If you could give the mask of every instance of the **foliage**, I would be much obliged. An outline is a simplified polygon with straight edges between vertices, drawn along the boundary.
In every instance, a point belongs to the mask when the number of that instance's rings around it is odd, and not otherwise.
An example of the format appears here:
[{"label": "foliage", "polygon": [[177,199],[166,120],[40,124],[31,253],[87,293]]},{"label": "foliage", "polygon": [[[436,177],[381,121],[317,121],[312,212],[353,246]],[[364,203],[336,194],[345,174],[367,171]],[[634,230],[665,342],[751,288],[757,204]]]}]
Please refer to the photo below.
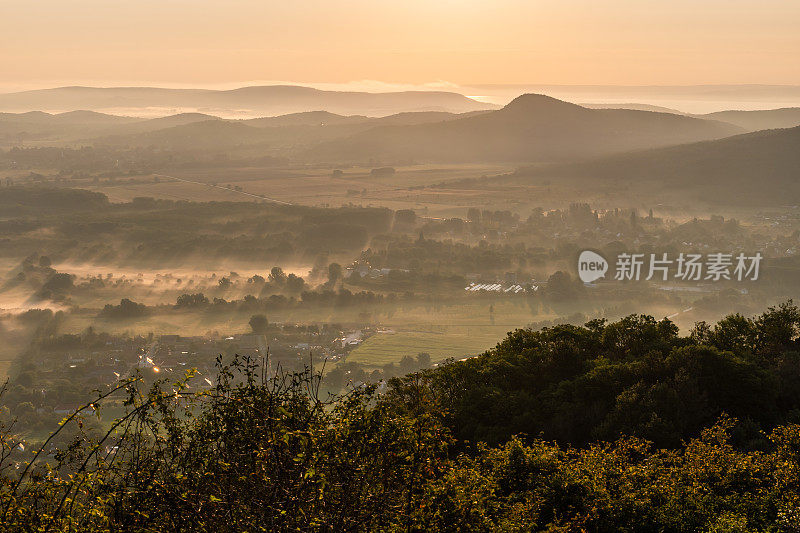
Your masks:
[{"label": "foliage", "polygon": [[[598,439],[613,439],[624,433],[654,441],[658,446],[677,447],[686,439],[698,436],[724,412],[740,420],[734,436],[742,442],[765,440],[760,431],[767,431],[779,424],[800,423],[800,372],[796,371],[800,353],[800,312],[789,301],[750,320],[736,315],[723,319],[713,329],[701,323],[689,337],[680,337],[674,324],[667,319],[657,321],[651,316],[632,315],[613,323],[593,319],[583,327],[560,325],[539,330],[516,330],[483,356],[442,366],[425,374],[425,383],[448,412],[448,424],[460,440],[502,443],[515,434],[526,434],[582,446]],[[391,394],[402,394],[403,380],[396,380]]]},{"label": "foliage", "polygon": [[[631,531],[800,531],[800,425],[789,422],[798,406],[797,382],[798,309],[788,302],[753,319],[730,317],[713,327],[700,325],[689,337],[680,337],[670,321],[635,315],[611,324],[595,319],[583,327],[559,326],[538,331],[518,330],[483,356],[395,379],[385,394],[374,385],[357,385],[340,396],[320,397],[321,375],[311,370],[270,375],[265,361],[237,357],[227,364],[218,358],[218,377],[211,388],[200,387],[191,370],[183,380],[148,382],[138,376],[122,382],[70,414],[40,447],[27,450],[10,425],[0,429],[0,517],[5,530],[30,531]],[[115,405],[125,408],[115,420],[105,418]],[[428,360],[424,353],[406,369]]]},{"label": "foliage", "polygon": [[146,305],[140,303],[134,302],[126,298],[121,299],[120,305],[106,304],[99,314],[100,317],[114,319],[123,319],[143,317],[149,314],[149,311]]}]

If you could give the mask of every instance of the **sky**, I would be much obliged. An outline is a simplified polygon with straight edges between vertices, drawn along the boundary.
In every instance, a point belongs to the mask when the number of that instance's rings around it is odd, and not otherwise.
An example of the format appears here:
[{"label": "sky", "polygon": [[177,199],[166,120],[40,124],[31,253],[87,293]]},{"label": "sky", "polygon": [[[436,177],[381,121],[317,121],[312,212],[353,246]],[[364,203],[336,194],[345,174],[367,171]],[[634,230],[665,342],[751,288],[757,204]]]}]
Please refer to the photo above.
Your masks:
[{"label": "sky", "polygon": [[71,84],[231,87],[260,82],[277,82],[358,86],[365,88],[398,87],[446,88],[479,84],[584,84],[611,85],[800,84],[800,0],[293,0],[0,0],[0,90],[6,91]]}]

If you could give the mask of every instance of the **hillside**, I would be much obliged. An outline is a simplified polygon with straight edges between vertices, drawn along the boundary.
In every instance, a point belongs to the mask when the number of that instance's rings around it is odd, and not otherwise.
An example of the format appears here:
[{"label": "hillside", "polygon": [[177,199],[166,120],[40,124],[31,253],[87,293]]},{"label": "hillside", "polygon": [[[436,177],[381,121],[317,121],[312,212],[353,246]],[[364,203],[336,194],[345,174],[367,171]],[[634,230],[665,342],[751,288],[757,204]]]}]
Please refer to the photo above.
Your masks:
[{"label": "hillside", "polygon": [[668,113],[682,115],[687,114],[675,109],[661,106],[639,103],[580,103],[581,106],[593,109],[624,109]]},{"label": "hillside", "polygon": [[183,149],[221,148],[242,145],[252,145],[266,142],[268,137],[263,130],[241,123],[215,119],[198,121],[140,133],[108,136],[95,140],[96,144],[105,145],[128,146],[157,146],[161,148],[182,150]]},{"label": "hillside", "polygon": [[51,125],[110,125],[131,123],[140,121],[141,119],[131,117],[107,114],[84,110],[78,110],[54,114],[41,111],[33,111],[22,113],[0,113],[0,122],[7,123]]},{"label": "hillside", "polygon": [[0,143],[6,142],[10,144],[15,144],[30,140],[71,140],[77,136],[86,135],[87,132],[102,132],[118,127],[130,126],[143,120],[132,117],[112,115],[83,110],[78,110],[63,113],[53,114],[40,111],[32,111],[21,113],[0,113]]},{"label": "hillside", "polygon": [[589,109],[542,95],[527,94],[519,97],[500,110],[444,122],[417,125],[381,127],[321,146],[311,152],[312,157],[328,160],[359,160],[374,158],[390,161],[394,159],[412,159],[420,161],[495,161],[518,162],[549,161],[592,156],[725,137],[743,131],[734,125],[663,113],[616,109]]},{"label": "hillside", "polygon": [[586,162],[551,167],[544,169],[520,169],[516,176],[523,180],[538,178],[577,182],[588,191],[603,187],[613,187],[618,192],[639,189],[689,200],[694,198],[716,203],[727,203],[735,205],[780,204],[800,204],[800,128],[761,131],[713,141],[703,142],[596,159]]},{"label": "hillside", "polygon": [[754,131],[767,129],[786,128],[800,126],[800,108],[785,108],[765,110],[744,111],[738,110],[733,110],[717,112],[704,115],[699,115],[700,118],[723,121],[736,125],[749,131]]},{"label": "hillside", "polygon": [[256,127],[308,126],[336,125],[345,124],[353,124],[369,122],[371,118],[359,115],[345,116],[325,111],[309,111],[307,112],[292,113],[273,117],[266,117],[244,120],[245,124]]},{"label": "hillside", "polygon": [[374,125],[412,125],[430,123],[441,122],[476,116],[488,112],[488,110],[481,110],[462,113],[453,113],[437,111],[405,112],[375,119],[371,122]]},{"label": "hillside", "polygon": [[[441,112],[408,112],[380,118],[372,118],[359,115],[343,116],[322,110],[245,120],[227,120],[199,113],[187,113],[123,124],[114,127],[84,129],[84,140],[103,145],[128,146],[163,146],[169,148],[190,148],[199,147],[220,148],[225,147],[259,145],[269,142],[280,148],[293,149],[297,146],[312,146],[317,143],[339,139],[385,124],[421,124],[456,119],[474,114],[468,113],[463,115]],[[97,137],[90,138],[90,132]]]},{"label": "hillside", "polygon": [[131,114],[150,114],[162,108],[164,115],[174,114],[176,110],[191,110],[224,116],[273,116],[299,112],[323,110],[333,113],[347,115],[383,116],[406,111],[444,111],[457,113],[497,107],[475,101],[457,93],[432,91],[414,91],[381,93],[326,91],[300,86],[275,86],[247,87],[230,90],[174,89],[143,87],[67,87],[0,94],[0,111],[56,110],[61,111],[81,109],[98,110],[123,110]]},{"label": "hillside", "polygon": [[273,117],[266,117],[244,120],[243,122],[249,125],[259,127],[273,127],[307,125],[311,126],[353,124],[363,124],[370,127],[382,125],[412,125],[448,121],[484,113],[488,111],[476,111],[461,113],[453,113],[442,111],[415,111],[403,112],[381,117],[369,117],[361,115],[354,115],[346,116],[324,111],[312,111],[290,114]]},{"label": "hillside", "polygon": [[139,119],[135,122],[118,126],[112,129],[106,130],[110,134],[127,134],[148,132],[205,121],[215,121],[222,120],[217,117],[211,115],[200,113],[180,113],[175,115],[143,120]]}]

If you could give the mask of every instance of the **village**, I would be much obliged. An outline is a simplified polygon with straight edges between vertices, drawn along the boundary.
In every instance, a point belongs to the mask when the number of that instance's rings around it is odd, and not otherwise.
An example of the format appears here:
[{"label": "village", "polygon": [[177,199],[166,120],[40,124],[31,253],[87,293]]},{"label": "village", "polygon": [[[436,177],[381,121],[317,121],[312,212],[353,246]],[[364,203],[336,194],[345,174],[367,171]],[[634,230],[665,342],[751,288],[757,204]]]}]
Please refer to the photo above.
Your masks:
[{"label": "village", "polygon": [[346,360],[348,354],[379,329],[372,326],[344,331],[339,325],[300,325],[275,323],[262,333],[238,333],[227,335],[182,336],[175,334],[129,336],[87,331],[81,334],[56,336],[45,340],[21,366],[21,385],[37,383],[41,386],[29,400],[32,408],[40,415],[68,415],[80,408],[86,391],[112,386],[127,378],[140,377],[148,381],[164,379],[181,380],[190,370],[194,377],[188,386],[195,391],[210,389],[215,385],[220,363],[225,365],[236,356],[248,358],[263,366],[267,378],[283,372],[291,372],[310,367],[320,370],[326,365]]}]

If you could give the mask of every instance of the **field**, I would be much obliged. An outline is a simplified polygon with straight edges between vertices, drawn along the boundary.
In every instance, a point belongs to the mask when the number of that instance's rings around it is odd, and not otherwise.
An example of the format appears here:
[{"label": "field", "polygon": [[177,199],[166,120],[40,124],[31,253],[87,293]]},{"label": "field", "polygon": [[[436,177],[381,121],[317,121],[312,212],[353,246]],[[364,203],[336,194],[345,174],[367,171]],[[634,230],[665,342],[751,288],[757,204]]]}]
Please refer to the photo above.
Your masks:
[{"label": "field", "polygon": [[[597,209],[634,208],[647,212],[652,209],[655,215],[680,221],[721,211],[744,222],[752,222],[769,210],[735,206],[720,207],[695,198],[687,202],[686,198],[677,199],[664,192],[655,199],[651,193],[629,190],[622,195],[614,183],[598,181],[587,184],[541,176],[533,178],[512,176],[516,166],[483,164],[395,165],[397,173],[391,176],[379,177],[370,175],[370,167],[342,167],[343,175],[332,177],[332,168],[297,165],[278,166],[228,166],[172,169],[153,174],[130,175],[113,179],[94,180],[86,177],[75,177],[66,181],[65,185],[104,193],[113,202],[127,202],[138,196],[190,201],[275,201],[308,206],[333,207],[348,205],[396,209],[413,209],[418,215],[435,218],[464,217],[470,207],[515,212],[526,218],[535,208],[566,208],[578,198]],[[19,170],[9,176],[22,183],[28,180],[28,174]],[[34,170],[46,173],[46,168]]]},{"label": "field", "polygon": [[[451,357],[457,359],[478,354],[493,346],[509,332],[536,323],[546,322],[578,313],[588,316],[596,316],[609,310],[590,300],[550,306],[539,299],[514,296],[462,294],[460,290],[454,294],[440,294],[390,305],[293,307],[266,311],[270,323],[337,323],[345,330],[361,328],[369,323],[387,331],[370,336],[347,357],[346,362],[356,362],[372,367],[398,362],[406,355],[414,356],[421,352],[428,352],[435,363]],[[166,334],[195,335],[248,333],[248,321],[252,313],[247,311],[210,312],[205,310],[179,312],[166,308],[150,316],[122,321],[103,319],[97,316],[98,309],[83,306],[97,302],[81,302],[81,309],[66,314],[59,328],[62,333],[79,333],[89,327],[116,334]],[[690,304],[661,302],[640,310],[659,317],[685,310]],[[692,313],[682,313],[674,317],[684,331],[698,318]],[[0,359],[12,359],[18,353],[10,353]],[[156,291],[150,296],[154,301],[159,299]],[[146,301],[151,298],[141,298],[141,293],[137,300]]]},{"label": "field", "polygon": [[[146,174],[96,182],[80,178],[71,180],[68,186],[84,188],[106,194],[112,202],[126,202],[136,197],[147,197],[191,201],[276,201],[310,206],[335,207],[346,205],[415,210],[418,215],[436,218],[464,217],[469,207],[516,212],[526,218],[534,208],[565,208],[578,199],[600,209],[632,207],[645,211],[652,209],[656,215],[678,220],[684,220],[714,212],[720,207],[696,199],[688,204],[664,194],[655,202],[652,195],[633,190],[623,194],[612,184],[594,183],[590,186],[555,179],[539,178],[533,179],[512,177],[515,168],[508,165],[398,165],[396,175],[385,177],[372,176],[368,167],[344,168],[342,177],[332,177],[330,168],[282,167],[237,167],[177,169],[157,174]],[[756,214],[753,209],[728,207],[725,214],[747,221]]]},{"label": "field", "polygon": [[376,367],[390,363],[397,363],[405,356],[415,357],[420,351],[429,353],[433,362],[437,362],[450,358],[460,359],[464,357],[476,355],[495,345],[500,336],[481,327],[478,333],[472,334],[468,330],[463,333],[456,333],[453,329],[462,330],[466,328],[453,328],[441,333],[423,332],[396,332],[378,333],[369,338],[348,356],[347,361],[363,364],[368,367]]},{"label": "field", "polygon": [[106,194],[112,202],[124,202],[141,196],[190,201],[258,201],[259,196],[284,202],[317,206],[336,206],[347,205],[387,207],[393,209],[416,209],[420,215],[439,217],[464,216],[467,208],[477,206],[495,209],[509,209],[515,207],[508,203],[514,197],[503,192],[486,199],[486,189],[472,186],[454,189],[429,186],[437,184],[509,172],[514,168],[488,165],[412,165],[398,168],[395,176],[381,177],[370,176],[370,167],[345,168],[341,177],[331,177],[331,169],[289,167],[192,169],[173,170],[163,174],[137,176],[96,184],[87,180],[79,180],[71,184]]}]

